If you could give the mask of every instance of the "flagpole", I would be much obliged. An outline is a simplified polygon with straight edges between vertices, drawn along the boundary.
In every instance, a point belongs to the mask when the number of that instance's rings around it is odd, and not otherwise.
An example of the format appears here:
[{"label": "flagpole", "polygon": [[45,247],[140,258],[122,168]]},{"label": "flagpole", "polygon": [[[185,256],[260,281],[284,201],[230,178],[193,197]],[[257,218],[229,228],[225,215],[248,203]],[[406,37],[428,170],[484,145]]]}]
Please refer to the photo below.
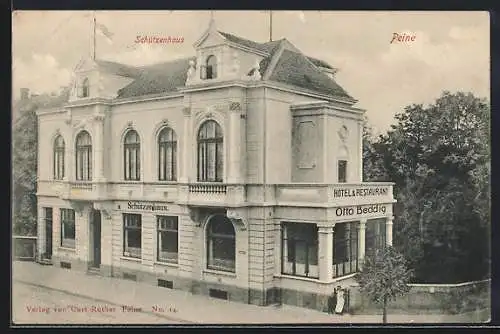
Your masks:
[{"label": "flagpole", "polygon": [[95,11],[93,11],[92,20],[92,60],[95,60],[96,58],[96,22]]},{"label": "flagpole", "polygon": [[272,11],[270,11],[270,30],[269,41],[272,42]]}]

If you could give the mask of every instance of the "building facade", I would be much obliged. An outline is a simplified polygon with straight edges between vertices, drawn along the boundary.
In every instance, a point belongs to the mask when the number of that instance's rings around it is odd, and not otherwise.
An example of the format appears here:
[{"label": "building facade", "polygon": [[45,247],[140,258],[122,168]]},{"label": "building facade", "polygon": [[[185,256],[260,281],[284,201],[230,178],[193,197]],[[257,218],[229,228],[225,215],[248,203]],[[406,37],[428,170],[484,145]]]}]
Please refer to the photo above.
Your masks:
[{"label": "building facade", "polygon": [[94,59],[83,59],[75,69],[75,81],[68,101],[61,106],[39,110],[38,225],[38,260],[70,269],[147,282],[155,285],[260,305],[283,303],[324,310],[335,287],[351,288],[367,253],[392,242],[392,183],[362,183],[362,150],[363,110],[353,107],[356,102],[335,81],[335,69],[322,61],[306,56],[285,39],[260,44],[218,31],[212,20],[208,29],[194,45],[195,57],[140,68]]}]

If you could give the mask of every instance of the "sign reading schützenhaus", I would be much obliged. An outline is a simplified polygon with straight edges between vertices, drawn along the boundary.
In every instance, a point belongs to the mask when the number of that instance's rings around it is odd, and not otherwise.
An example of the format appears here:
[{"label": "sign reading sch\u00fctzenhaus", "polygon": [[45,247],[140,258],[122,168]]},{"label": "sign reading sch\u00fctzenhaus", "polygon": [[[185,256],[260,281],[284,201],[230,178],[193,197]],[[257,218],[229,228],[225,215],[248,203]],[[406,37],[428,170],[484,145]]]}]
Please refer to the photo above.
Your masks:
[{"label": "sign reading sch\u00fctzenhaus", "polygon": [[168,211],[168,207],[166,205],[162,205],[153,203],[143,202],[138,202],[130,201],[127,203],[128,209],[132,210],[136,210],[157,211]]}]

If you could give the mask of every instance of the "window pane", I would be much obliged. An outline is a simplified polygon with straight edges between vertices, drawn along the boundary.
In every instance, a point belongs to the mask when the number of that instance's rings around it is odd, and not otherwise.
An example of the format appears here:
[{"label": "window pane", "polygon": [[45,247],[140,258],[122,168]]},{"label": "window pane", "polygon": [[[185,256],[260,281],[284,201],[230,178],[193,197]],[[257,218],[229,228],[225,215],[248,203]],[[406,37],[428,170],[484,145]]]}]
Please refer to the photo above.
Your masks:
[{"label": "window pane", "polygon": [[171,180],[175,180],[177,179],[176,175],[177,163],[177,150],[176,143],[173,143],[172,150],[172,154],[171,161],[172,159],[171,174]]},{"label": "window pane", "polygon": [[165,170],[165,144],[160,144],[159,151],[159,178],[160,180],[164,180],[166,179]]},{"label": "window pane", "polygon": [[343,183],[347,182],[346,181],[347,169],[347,161],[343,160],[339,160],[338,163],[338,182]]},{"label": "window pane", "polygon": [[216,168],[215,164],[216,160],[215,143],[208,143],[207,148],[207,179],[213,181],[211,180],[215,180],[215,168]]},{"label": "window pane", "polygon": [[223,144],[221,143],[217,143],[217,148],[216,146],[217,151],[216,162],[216,171],[217,175],[216,180],[218,181],[222,181],[223,169]]}]

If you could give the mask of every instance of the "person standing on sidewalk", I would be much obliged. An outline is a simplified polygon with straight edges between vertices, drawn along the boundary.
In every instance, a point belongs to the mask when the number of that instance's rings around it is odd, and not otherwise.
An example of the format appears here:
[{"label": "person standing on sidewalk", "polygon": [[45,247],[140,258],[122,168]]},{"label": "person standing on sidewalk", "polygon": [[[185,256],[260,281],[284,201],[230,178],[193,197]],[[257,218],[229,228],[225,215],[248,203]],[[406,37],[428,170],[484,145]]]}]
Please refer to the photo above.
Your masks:
[{"label": "person standing on sidewalk", "polygon": [[338,286],[337,289],[337,301],[335,311],[336,314],[338,314],[342,315],[343,313],[344,305],[345,301],[344,290],[340,287],[342,286]]}]

